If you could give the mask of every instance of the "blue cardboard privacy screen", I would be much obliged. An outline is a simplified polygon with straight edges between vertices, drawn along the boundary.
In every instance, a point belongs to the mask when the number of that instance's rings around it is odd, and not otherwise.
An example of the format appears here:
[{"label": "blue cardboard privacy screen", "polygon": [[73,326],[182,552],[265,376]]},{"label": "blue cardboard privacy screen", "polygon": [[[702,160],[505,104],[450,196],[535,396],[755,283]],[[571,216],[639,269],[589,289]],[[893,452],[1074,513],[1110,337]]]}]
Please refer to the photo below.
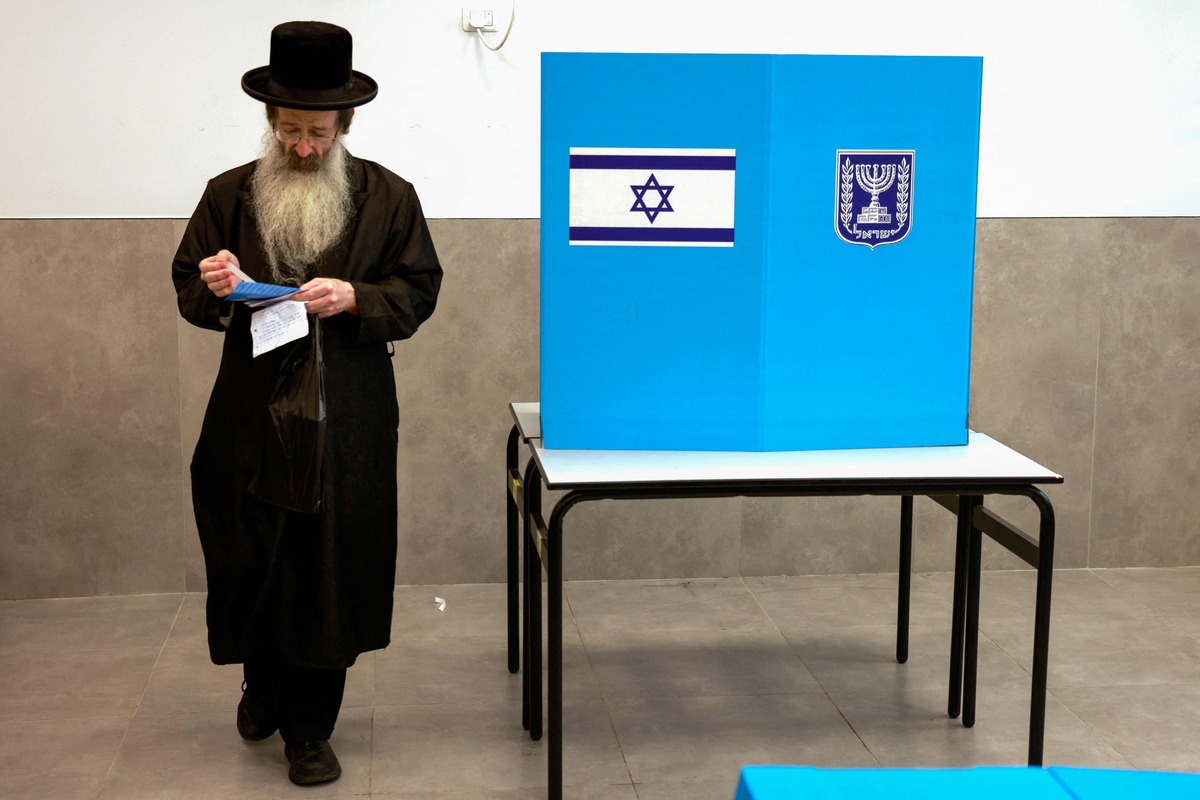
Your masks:
[{"label": "blue cardboard privacy screen", "polygon": [[592,449],[794,450],[962,444],[966,443],[981,65],[978,58],[545,53],[542,61],[541,414],[546,447]]}]

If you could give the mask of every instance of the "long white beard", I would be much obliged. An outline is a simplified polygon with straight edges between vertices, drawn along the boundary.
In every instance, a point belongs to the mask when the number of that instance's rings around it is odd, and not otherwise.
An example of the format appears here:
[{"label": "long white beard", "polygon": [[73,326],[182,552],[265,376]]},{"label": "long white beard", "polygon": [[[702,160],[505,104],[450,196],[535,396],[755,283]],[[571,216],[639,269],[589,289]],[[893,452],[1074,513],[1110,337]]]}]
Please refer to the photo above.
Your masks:
[{"label": "long white beard", "polygon": [[353,213],[349,171],[350,161],[340,139],[334,141],[317,168],[310,171],[293,168],[279,143],[269,133],[264,139],[264,149],[250,182],[251,202],[255,212],[260,239],[274,283],[300,285],[309,279],[312,266],[340,240]]}]

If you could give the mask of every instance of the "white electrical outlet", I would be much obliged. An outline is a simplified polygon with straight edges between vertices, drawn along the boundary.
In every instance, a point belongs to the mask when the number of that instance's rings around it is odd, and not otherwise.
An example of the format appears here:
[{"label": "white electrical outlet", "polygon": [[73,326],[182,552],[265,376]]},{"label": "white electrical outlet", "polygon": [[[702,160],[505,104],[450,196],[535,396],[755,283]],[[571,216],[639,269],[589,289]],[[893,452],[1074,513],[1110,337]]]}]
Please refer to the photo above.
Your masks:
[{"label": "white electrical outlet", "polygon": [[474,9],[463,7],[462,12],[462,29],[467,32],[482,31],[486,32],[495,31],[493,10],[487,9]]}]

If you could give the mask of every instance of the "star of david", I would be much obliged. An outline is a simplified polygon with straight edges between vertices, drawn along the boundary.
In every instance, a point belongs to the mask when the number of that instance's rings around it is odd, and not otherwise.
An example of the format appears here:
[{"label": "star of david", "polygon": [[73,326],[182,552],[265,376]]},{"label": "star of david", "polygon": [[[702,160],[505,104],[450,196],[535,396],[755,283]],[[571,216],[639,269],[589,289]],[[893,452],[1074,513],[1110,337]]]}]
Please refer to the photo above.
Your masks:
[{"label": "star of david", "polygon": [[[636,199],[630,211],[635,212],[640,211],[646,214],[650,223],[653,224],[658,214],[664,212],[674,212],[669,202],[668,198],[675,185],[661,186],[652,172],[644,185],[631,185],[630,189],[634,192]],[[652,191],[658,193],[658,204],[652,207],[647,205],[646,194]]]}]

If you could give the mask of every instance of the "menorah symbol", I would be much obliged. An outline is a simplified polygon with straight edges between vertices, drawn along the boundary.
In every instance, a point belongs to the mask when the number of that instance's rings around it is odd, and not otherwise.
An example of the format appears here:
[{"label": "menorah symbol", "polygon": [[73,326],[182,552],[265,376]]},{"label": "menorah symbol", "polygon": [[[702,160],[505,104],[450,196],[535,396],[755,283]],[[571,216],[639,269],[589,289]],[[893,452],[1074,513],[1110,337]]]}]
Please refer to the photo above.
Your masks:
[{"label": "menorah symbol", "polygon": [[871,200],[868,206],[862,208],[862,212],[857,218],[857,222],[861,224],[890,224],[892,220],[887,208],[879,204],[879,194],[888,190],[895,183],[897,168],[895,164],[875,165],[861,165],[855,165],[855,174],[858,185],[865,191],[871,194]]}]

